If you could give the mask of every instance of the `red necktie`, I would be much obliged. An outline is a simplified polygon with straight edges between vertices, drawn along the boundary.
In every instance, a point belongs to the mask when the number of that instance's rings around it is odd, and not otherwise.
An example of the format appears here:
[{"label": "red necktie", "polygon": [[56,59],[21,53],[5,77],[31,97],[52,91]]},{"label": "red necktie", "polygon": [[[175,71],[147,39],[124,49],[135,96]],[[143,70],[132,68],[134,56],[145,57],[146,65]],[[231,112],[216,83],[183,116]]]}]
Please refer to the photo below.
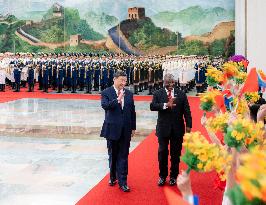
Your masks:
[{"label": "red necktie", "polygon": [[[120,96],[121,92],[121,90],[118,90],[118,98]],[[122,99],[119,101],[118,101],[121,107],[122,107]]]},{"label": "red necktie", "polygon": [[171,92],[172,91],[168,90],[168,99],[171,99],[172,97]]}]

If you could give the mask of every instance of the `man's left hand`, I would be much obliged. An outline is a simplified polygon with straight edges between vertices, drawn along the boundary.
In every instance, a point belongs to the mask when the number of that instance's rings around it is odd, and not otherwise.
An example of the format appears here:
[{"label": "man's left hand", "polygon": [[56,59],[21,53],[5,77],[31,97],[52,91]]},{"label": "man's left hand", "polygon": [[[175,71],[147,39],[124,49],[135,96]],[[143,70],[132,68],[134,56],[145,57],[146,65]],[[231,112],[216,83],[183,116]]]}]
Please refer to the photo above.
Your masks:
[{"label": "man's left hand", "polygon": [[134,137],[135,133],[135,130],[132,130],[131,137]]},{"label": "man's left hand", "polygon": [[186,133],[190,133],[191,132],[191,128],[187,127],[186,128]]}]

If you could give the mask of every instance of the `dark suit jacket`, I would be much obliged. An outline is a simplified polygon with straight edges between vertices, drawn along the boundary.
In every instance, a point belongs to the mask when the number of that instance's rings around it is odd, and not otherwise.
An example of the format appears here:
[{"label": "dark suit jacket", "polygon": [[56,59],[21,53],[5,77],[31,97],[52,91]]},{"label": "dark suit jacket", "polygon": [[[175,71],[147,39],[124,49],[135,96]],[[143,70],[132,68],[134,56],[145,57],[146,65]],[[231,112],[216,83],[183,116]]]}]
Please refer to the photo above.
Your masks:
[{"label": "dark suit jacket", "polygon": [[136,130],[136,115],[134,102],[133,97],[133,95],[129,90],[125,89],[124,104],[123,110],[118,102],[117,97],[118,97],[113,86],[111,86],[103,91],[101,95],[102,96],[101,101],[101,105],[102,107],[105,111],[105,119],[102,127],[101,134],[100,136],[112,140],[118,140],[123,134],[123,137],[130,138],[131,136],[132,130]]},{"label": "dark suit jacket", "polygon": [[192,128],[192,119],[191,115],[190,108],[186,94],[182,91],[177,89],[174,90],[174,97],[176,98],[174,104],[176,104],[176,106],[172,109],[168,108],[164,110],[163,108],[164,104],[168,102],[168,97],[165,88],[162,88],[154,93],[152,102],[151,102],[150,106],[150,110],[153,111],[158,111],[158,116],[156,130],[156,134],[159,138],[164,137],[170,137],[171,129],[174,131],[174,135],[177,136],[183,136],[185,132],[185,127],[184,120],[185,118],[186,126]]}]

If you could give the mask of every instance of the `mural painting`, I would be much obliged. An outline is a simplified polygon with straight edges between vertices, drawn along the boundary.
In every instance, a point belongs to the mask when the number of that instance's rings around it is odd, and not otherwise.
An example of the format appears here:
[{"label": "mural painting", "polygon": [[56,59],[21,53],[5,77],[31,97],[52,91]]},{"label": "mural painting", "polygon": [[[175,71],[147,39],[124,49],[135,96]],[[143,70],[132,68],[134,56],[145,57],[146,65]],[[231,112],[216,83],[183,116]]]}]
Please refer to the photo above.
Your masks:
[{"label": "mural painting", "polygon": [[234,32],[235,28],[234,1],[230,0],[221,1],[203,0],[169,0],[165,1],[157,0],[100,0],[96,1],[88,0],[18,0],[14,1],[8,0],[0,0],[0,52],[95,52],[108,51],[138,55],[176,54],[185,55],[201,55],[222,56],[226,57],[234,54],[235,38]]}]

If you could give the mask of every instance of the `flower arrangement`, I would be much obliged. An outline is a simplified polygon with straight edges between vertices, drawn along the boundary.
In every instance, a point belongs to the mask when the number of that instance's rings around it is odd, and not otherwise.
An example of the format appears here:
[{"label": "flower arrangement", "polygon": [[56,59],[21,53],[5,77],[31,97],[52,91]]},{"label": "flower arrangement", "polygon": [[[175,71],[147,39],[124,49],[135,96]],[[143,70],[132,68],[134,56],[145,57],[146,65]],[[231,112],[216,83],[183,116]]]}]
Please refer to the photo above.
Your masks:
[{"label": "flower arrangement", "polygon": [[207,68],[206,78],[207,76],[207,81],[208,85],[212,86],[216,86],[218,84],[222,83],[223,81],[224,80],[222,71],[219,70],[211,66],[209,66],[208,70]]},{"label": "flower arrangement", "polygon": [[265,149],[261,150],[256,148],[251,151],[250,153],[244,154],[241,158],[242,163],[238,169],[236,174],[237,182],[238,183],[233,189],[229,190],[227,194],[228,194],[231,200],[232,204],[255,205],[266,205],[266,153]]},{"label": "flower arrangement", "polygon": [[262,142],[264,131],[262,128],[265,126],[261,123],[255,123],[250,120],[251,119],[244,118],[240,115],[228,125],[227,131],[224,137],[224,142],[230,147],[234,147],[238,149],[239,150],[244,146],[249,148],[257,144],[262,143]]},{"label": "flower arrangement", "polygon": [[225,77],[230,79],[236,76],[238,76],[239,72],[238,64],[235,62],[227,62],[223,64],[222,69],[224,73],[224,75]]},{"label": "flower arrangement", "polygon": [[244,83],[247,77],[247,73],[245,72],[239,72],[237,76],[235,78],[236,84],[238,84],[239,85]]},{"label": "flower arrangement", "polygon": [[209,92],[201,94],[200,97],[200,108],[204,111],[210,112],[212,110],[216,100],[214,99],[218,96],[221,95],[221,92],[215,89],[210,90]]},{"label": "flower arrangement", "polygon": [[259,92],[246,92],[245,94],[245,98],[248,103],[253,103],[257,102],[260,98],[259,94],[257,93]]},{"label": "flower arrangement", "polygon": [[198,132],[194,132],[185,134],[184,139],[183,145],[186,150],[185,154],[182,156],[182,160],[188,165],[188,171],[193,170],[200,172],[207,172],[215,170],[219,173],[222,180],[225,180],[226,175],[230,169],[230,163],[232,159],[231,157],[224,148],[214,144],[208,142],[205,137]]},{"label": "flower arrangement", "polygon": [[217,115],[216,117],[211,117],[207,120],[206,127],[206,128],[212,132],[216,133],[219,132],[226,133],[228,125],[229,115],[228,111],[227,113],[226,111],[225,113]]},{"label": "flower arrangement", "polygon": [[236,98],[234,98],[233,102],[233,106],[235,109],[236,113],[241,115],[246,116],[250,113],[249,112],[248,102],[244,100],[241,98],[242,99]]},{"label": "flower arrangement", "polygon": [[241,71],[246,72],[247,68],[249,64],[249,62],[244,56],[240,55],[235,55],[231,57],[230,56],[229,61],[231,61],[237,63],[240,68]]}]

